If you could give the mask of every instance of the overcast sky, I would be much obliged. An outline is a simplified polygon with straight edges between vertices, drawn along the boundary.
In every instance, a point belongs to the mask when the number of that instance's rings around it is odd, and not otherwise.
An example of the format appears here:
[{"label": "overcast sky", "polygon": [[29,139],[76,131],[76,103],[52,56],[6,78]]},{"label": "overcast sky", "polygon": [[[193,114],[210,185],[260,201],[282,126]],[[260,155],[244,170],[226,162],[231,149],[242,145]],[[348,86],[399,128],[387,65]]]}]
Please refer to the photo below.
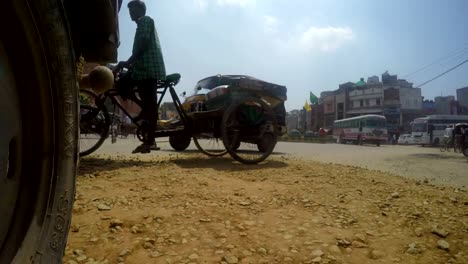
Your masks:
[{"label": "overcast sky", "polygon": [[[337,89],[339,84],[349,81],[356,82],[362,77],[366,78],[373,75],[380,75],[387,70],[402,77],[414,72],[435,61],[432,66],[420,72],[408,76],[408,80],[417,85],[468,59],[468,0],[395,0],[389,1],[369,0],[152,0],[147,0],[148,14],[155,20],[166,63],[167,73],[180,72],[183,80],[177,87],[177,92],[190,91],[199,79],[218,74],[244,74],[286,86],[288,90],[288,99],[286,106],[288,110],[302,108],[310,90],[319,96],[321,91]],[[468,86],[468,62],[450,73],[423,87],[422,94],[429,99],[441,95],[454,95],[457,88]],[[125,61],[130,56],[136,24],[130,20],[125,0],[120,15],[121,45],[118,58]]]}]

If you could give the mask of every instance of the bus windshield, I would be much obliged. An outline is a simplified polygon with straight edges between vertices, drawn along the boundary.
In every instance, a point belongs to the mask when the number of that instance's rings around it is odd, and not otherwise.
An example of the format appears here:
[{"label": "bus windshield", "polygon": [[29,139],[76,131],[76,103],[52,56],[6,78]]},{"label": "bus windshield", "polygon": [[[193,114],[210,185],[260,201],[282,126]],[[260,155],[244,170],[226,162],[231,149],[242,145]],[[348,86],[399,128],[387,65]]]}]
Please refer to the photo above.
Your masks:
[{"label": "bus windshield", "polygon": [[427,132],[427,128],[426,123],[414,123],[412,128],[412,132]]},{"label": "bus windshield", "polygon": [[385,120],[375,119],[369,119],[371,120],[366,120],[366,126],[369,127],[375,127],[373,128],[377,127],[379,128],[381,127],[385,127]]}]

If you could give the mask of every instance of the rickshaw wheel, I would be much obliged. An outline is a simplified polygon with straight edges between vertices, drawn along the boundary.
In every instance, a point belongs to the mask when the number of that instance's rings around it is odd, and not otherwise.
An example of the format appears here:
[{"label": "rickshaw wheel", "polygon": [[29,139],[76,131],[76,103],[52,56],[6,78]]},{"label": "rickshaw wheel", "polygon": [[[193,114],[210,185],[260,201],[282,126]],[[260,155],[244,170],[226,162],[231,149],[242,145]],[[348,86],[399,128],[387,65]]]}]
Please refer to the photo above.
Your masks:
[{"label": "rickshaw wheel", "polygon": [[258,150],[261,152],[266,152],[271,146],[271,145],[275,146],[277,142],[277,138],[271,133],[267,133],[261,138],[257,144]]},{"label": "rickshaw wheel", "polygon": [[198,150],[208,156],[213,157],[219,157],[223,156],[228,153],[224,146],[221,139],[217,138],[209,138],[203,137],[193,136],[193,140]]},{"label": "rickshaw wheel", "polygon": [[169,137],[169,142],[172,148],[177,151],[183,151],[189,147],[191,141],[191,137],[188,135],[175,135]]},{"label": "rickshaw wheel", "polygon": [[[227,151],[231,156],[235,160],[245,164],[256,164],[265,160],[272,152],[276,144],[262,144],[261,141],[266,135],[271,135],[272,139],[270,142],[276,142],[277,134],[277,122],[273,111],[269,105],[260,98],[246,98],[240,101],[235,102],[228,107],[223,116],[222,125],[222,140]],[[262,147],[262,152],[259,147],[259,142]]]},{"label": "rickshaw wheel", "polygon": [[468,146],[465,146],[462,152],[464,153],[462,154],[466,157],[468,157]]}]

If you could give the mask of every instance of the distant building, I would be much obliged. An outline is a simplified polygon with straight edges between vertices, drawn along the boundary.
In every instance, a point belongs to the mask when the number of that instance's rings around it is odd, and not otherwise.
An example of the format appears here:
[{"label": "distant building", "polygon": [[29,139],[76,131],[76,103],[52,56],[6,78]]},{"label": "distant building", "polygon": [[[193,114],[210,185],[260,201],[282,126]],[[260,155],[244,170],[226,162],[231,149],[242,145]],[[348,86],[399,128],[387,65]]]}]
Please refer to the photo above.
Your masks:
[{"label": "distant building", "polygon": [[300,111],[298,110],[293,110],[289,112],[288,112],[286,116],[286,122],[287,130],[290,131],[294,129],[298,129],[299,127],[299,119]]},{"label": "distant building", "polygon": [[383,104],[383,94],[382,83],[378,82],[374,82],[375,79],[368,83],[364,82],[363,77],[358,82],[353,85],[349,92],[349,100],[350,104],[346,116],[349,117],[370,114],[376,114],[383,115],[383,110],[382,106]]},{"label": "distant building", "polygon": [[468,108],[468,87],[464,87],[456,90],[457,97],[457,101],[458,101],[461,107]]},{"label": "distant building", "polygon": [[424,100],[422,103],[422,114],[425,115],[432,115],[436,114],[436,106],[435,101],[431,100]]},{"label": "distant building", "polygon": [[453,109],[454,106],[453,106],[455,99],[455,97],[453,96],[437,96],[439,97],[435,97],[436,113],[436,114],[443,115],[452,115],[457,114],[457,110]]},{"label": "distant building", "polygon": [[349,82],[339,85],[339,90],[322,92],[319,101],[321,107],[317,112],[317,121],[323,128],[331,128],[334,120],[369,114],[375,114],[384,115],[387,119],[388,129],[389,133],[399,133],[403,130],[409,130],[411,121],[418,117],[422,116],[422,97],[420,88],[413,88],[413,84],[404,79],[398,79],[398,75],[390,75],[387,70],[381,77],[381,82],[378,76],[372,76],[367,78],[367,83],[362,77],[357,83]]}]

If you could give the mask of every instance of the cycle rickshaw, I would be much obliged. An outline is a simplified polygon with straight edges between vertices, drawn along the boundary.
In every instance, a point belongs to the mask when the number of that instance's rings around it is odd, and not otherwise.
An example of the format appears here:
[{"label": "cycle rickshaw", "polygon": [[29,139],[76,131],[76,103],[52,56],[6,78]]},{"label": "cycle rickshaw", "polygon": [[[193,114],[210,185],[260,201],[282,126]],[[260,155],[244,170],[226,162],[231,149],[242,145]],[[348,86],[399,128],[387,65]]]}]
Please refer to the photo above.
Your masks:
[{"label": "cycle rickshaw", "polygon": [[[186,97],[185,102],[181,102],[174,88],[180,80],[180,74],[172,74],[167,76],[166,81],[158,84],[158,104],[161,105],[163,99],[168,92],[177,112],[177,117],[170,120],[159,120],[156,132],[156,137],[169,137],[170,146],[177,151],[183,151],[190,145],[192,138],[198,150],[211,157],[219,157],[228,153],[234,159],[245,164],[256,164],[265,160],[272,152],[277,142],[277,137],[285,133],[285,120],[286,114],[284,105],[287,89],[283,86],[267,82],[245,75],[219,75],[206,78],[198,82],[194,90],[194,95]],[[137,127],[137,135],[140,140],[144,141],[147,122],[138,116],[133,116],[122,106],[118,91],[114,88],[99,94],[95,93],[91,90],[80,90],[81,115],[80,124],[81,131],[80,140],[81,147],[80,156],[88,155],[97,150],[108,136],[111,120],[107,107],[118,107],[123,114],[128,116]],[[138,105],[142,104],[136,93],[129,99]]]}]

